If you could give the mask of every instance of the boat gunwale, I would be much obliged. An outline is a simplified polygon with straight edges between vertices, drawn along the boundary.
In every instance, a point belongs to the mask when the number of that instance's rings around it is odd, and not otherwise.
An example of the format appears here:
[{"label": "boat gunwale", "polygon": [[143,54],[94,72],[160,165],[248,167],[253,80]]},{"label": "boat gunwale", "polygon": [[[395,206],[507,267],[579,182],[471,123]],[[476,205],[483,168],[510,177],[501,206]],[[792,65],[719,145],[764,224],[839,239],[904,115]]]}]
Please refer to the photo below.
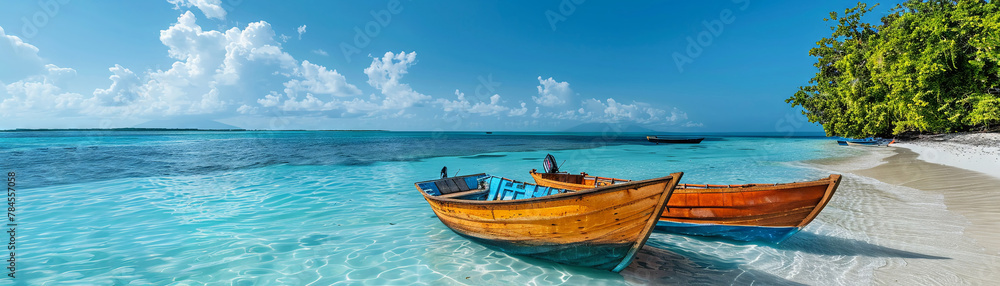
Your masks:
[{"label": "boat gunwale", "polygon": [[[837,174],[832,174],[827,177],[811,181],[771,184],[755,183],[740,185],[729,185],[726,187],[688,187],[688,185],[708,185],[706,184],[678,184],[675,190],[678,193],[713,193],[746,192],[778,190],[815,186],[839,184],[841,175]],[[536,185],[538,185],[538,179],[544,180],[560,184],[566,184],[586,187],[590,187],[589,185],[570,183],[545,178],[541,175],[546,173],[539,173],[534,169],[529,172],[536,181]],[[589,175],[582,171],[581,175],[614,180],[630,181],[626,179],[613,178],[609,177],[600,177]],[[581,176],[576,174],[571,174],[567,172],[566,175]],[[837,189],[834,186],[833,190]],[[827,193],[830,193],[828,188]]]},{"label": "boat gunwale", "polygon": [[[842,179],[842,175],[838,174],[830,174],[828,177],[813,181],[797,182],[778,184],[747,184],[742,186],[716,187],[703,187],[687,188],[686,184],[678,184],[675,189],[672,195],[676,194],[695,195],[704,194],[737,193],[770,192],[775,191],[779,192],[803,188],[822,186],[827,186],[819,202],[808,207],[813,209],[800,221],[794,226],[784,226],[787,227],[804,227],[813,221],[831,200]],[[531,173],[537,184],[539,180],[548,181],[547,184],[563,184],[588,187],[587,185],[564,182],[544,178],[541,173],[537,173],[535,169]],[[714,208],[737,209],[750,209],[755,206],[711,206]],[[745,225],[740,223],[731,224],[729,223],[704,223],[708,224]],[[662,219],[670,220],[683,219],[678,217],[670,217]],[[700,223],[693,220],[689,223]],[[676,208],[685,208],[683,207],[673,206]],[[668,202],[667,208],[671,207]],[[584,189],[580,191],[585,191],[589,189]]]},{"label": "boat gunwale", "polygon": [[838,174],[832,174],[827,177],[816,180],[810,181],[786,183],[770,184],[750,184],[725,187],[712,187],[708,188],[700,187],[696,187],[688,188],[687,185],[699,185],[697,184],[679,184],[677,189],[684,193],[684,190],[696,190],[700,193],[715,193],[738,192],[777,190],[814,186],[829,185],[834,184],[835,176],[839,179],[840,175]]},{"label": "boat gunwale", "polygon": [[[538,173],[536,168],[528,172],[534,176],[534,174],[542,175],[540,174],[557,174],[573,176],[581,176],[587,179],[592,178],[600,180],[607,180],[627,182],[631,182],[633,180],[615,178],[609,177],[603,177],[590,175],[585,172],[581,172],[580,174],[572,174],[568,172],[546,173]],[[573,183],[561,182],[560,183],[572,184]],[[555,181],[558,182],[560,181]],[[536,184],[537,186],[537,181]]]},{"label": "boat gunwale", "polygon": [[[644,228],[643,233],[638,234],[642,238],[639,238],[620,263],[614,268],[611,271],[616,273],[621,271],[629,265],[631,264],[635,257],[635,254],[645,245],[657,224],[660,220],[661,215],[666,208],[671,197],[683,174],[683,172],[676,172],[669,175],[672,179],[664,186],[664,190],[660,192],[662,197],[651,215]],[[607,188],[615,185],[611,185],[602,188]]]},{"label": "boat gunwale", "polygon": [[[563,200],[578,196],[582,196],[590,194],[620,191],[624,189],[639,188],[665,181],[675,180],[675,174],[679,176],[684,173],[678,172],[662,177],[638,181],[632,181],[621,184],[617,184],[578,191],[554,187],[547,187],[550,188],[567,190],[568,192],[549,195],[540,197],[510,200],[472,200],[449,198],[441,198],[437,196],[432,196],[428,194],[420,188],[419,184],[437,181],[441,179],[418,182],[414,184],[424,197],[440,202],[479,205],[510,205],[527,204]],[[539,185],[526,182],[523,182],[508,178],[493,176],[495,177],[529,185]],[[459,177],[488,175],[484,173],[461,176]],[[676,186],[676,182],[672,183]]]},{"label": "boat gunwale", "polygon": [[842,179],[842,176],[838,174],[830,174],[829,179],[833,181],[828,187],[824,194],[823,198],[816,204],[812,212],[803,219],[797,227],[803,227],[810,223],[814,220],[825,207],[829,202],[832,198]]}]

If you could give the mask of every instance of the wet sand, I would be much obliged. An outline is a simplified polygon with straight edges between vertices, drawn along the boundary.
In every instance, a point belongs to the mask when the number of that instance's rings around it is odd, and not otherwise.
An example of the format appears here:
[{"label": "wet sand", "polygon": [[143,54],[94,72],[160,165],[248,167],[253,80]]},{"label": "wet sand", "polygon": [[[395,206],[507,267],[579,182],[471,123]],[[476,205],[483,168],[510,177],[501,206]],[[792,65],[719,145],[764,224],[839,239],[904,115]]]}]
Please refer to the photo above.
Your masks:
[{"label": "wet sand", "polygon": [[817,167],[846,173],[844,182],[837,194],[840,200],[832,202],[840,209],[846,210],[840,223],[846,228],[864,232],[871,242],[878,245],[940,258],[912,257],[889,259],[873,273],[875,283],[880,284],[923,285],[932,284],[955,285],[975,285],[992,284],[1000,280],[1000,179],[983,173],[946,165],[931,163],[918,159],[919,154],[906,148],[873,148],[866,150],[869,154],[857,157],[822,160],[810,163]]},{"label": "wet sand", "polygon": [[927,136],[914,140],[895,144],[894,146],[905,148],[920,154],[917,159],[928,162],[961,168],[978,172],[1000,178],[1000,133],[958,133],[954,134],[947,134]]},{"label": "wet sand", "polygon": [[886,183],[942,194],[949,211],[958,212],[973,224],[965,230],[966,234],[974,239],[991,253],[1000,255],[1000,178],[951,166],[930,163],[917,159],[919,154],[904,148],[895,148],[896,154],[885,159],[886,163],[870,169],[856,171],[857,174],[873,178]]}]

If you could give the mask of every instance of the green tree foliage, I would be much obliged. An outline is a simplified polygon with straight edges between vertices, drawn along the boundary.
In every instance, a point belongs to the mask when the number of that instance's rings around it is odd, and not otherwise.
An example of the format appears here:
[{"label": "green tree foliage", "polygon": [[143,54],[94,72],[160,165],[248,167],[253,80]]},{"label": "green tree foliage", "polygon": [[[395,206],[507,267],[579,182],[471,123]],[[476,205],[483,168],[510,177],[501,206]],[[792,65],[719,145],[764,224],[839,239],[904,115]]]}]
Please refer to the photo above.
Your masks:
[{"label": "green tree foliage", "polygon": [[808,53],[818,58],[815,66],[818,70],[808,86],[803,86],[786,101],[793,106],[802,106],[810,121],[822,124],[828,136],[860,137],[885,136],[910,131],[943,133],[966,130],[1000,124],[1000,96],[987,93],[990,87],[1000,87],[1000,5],[998,1],[970,0],[949,1],[927,0],[912,0],[896,7],[877,24],[862,22],[863,15],[873,9],[862,2],[839,15],[834,11],[826,21],[835,21],[832,35],[819,41]]}]

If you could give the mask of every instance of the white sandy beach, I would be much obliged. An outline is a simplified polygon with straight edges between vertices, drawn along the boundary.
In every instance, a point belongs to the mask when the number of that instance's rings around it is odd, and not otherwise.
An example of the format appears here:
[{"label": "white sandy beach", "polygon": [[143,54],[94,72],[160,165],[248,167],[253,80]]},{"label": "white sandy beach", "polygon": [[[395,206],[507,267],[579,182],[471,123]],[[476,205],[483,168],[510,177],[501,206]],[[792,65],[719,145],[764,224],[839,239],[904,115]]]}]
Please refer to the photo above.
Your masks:
[{"label": "white sandy beach", "polygon": [[[939,258],[909,257],[889,260],[874,273],[875,283],[880,284],[917,285],[937,284],[946,285],[984,285],[1000,281],[1000,207],[1000,147],[1000,134],[965,134],[961,135],[939,136],[897,144],[889,148],[857,147],[869,151],[866,156],[815,162],[822,168],[846,173],[835,208],[855,209],[853,217],[845,219],[843,223],[877,225],[879,230],[866,233],[871,243],[905,251],[911,251]],[[848,227],[866,229],[860,226]]]},{"label": "white sandy beach", "polygon": [[1000,179],[1000,133],[980,133],[978,134],[968,134],[940,135],[916,141],[894,144],[892,146],[907,148],[919,154],[917,159],[931,163],[946,165],[987,174]]}]

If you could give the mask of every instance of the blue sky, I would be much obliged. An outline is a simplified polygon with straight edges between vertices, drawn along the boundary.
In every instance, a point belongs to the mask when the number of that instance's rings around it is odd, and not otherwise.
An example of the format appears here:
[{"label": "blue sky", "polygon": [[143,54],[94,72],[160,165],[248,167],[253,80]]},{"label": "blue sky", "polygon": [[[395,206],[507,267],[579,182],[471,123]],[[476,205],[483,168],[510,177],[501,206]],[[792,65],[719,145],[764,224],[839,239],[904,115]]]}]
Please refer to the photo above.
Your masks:
[{"label": "blue sky", "polygon": [[[514,130],[557,131],[585,123],[635,124],[662,131],[691,132],[767,132],[822,131],[783,101],[814,75],[809,49],[830,32],[825,16],[857,4],[851,1],[617,1],[312,1],[260,2],[237,0],[101,1],[43,0],[39,1],[3,1],[0,8],[0,128],[91,128],[130,127],[152,120],[159,122],[192,122],[212,120],[248,129]],[[882,3],[872,16],[878,18],[896,3]]]}]

